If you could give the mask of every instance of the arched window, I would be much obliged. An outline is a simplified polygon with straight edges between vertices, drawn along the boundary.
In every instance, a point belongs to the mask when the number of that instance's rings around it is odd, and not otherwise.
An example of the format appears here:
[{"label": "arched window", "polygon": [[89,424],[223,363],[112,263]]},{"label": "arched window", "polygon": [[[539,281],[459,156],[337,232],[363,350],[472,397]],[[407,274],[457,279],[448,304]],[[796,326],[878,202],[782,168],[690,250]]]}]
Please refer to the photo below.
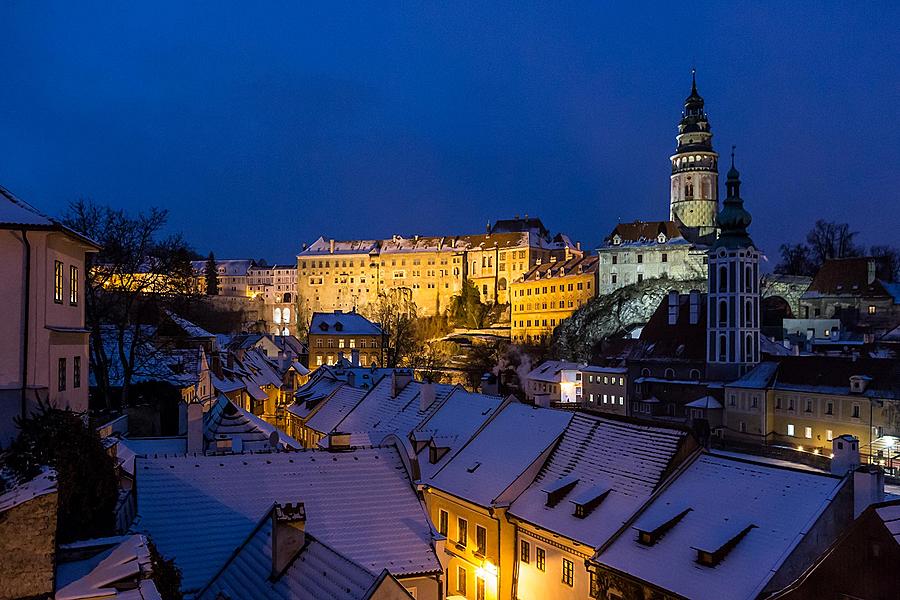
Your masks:
[{"label": "arched window", "polygon": [[276,324],[280,324],[282,321],[282,314],[281,309],[276,307],[273,312],[273,320]]},{"label": "arched window", "polygon": [[650,369],[646,368],[643,368],[641,372],[641,376],[644,377],[650,377],[651,374]]},{"label": "arched window", "polygon": [[753,312],[753,304],[752,300],[747,300],[745,304],[745,325],[750,326],[754,325]]},{"label": "arched window", "polygon": [[727,292],[727,277],[728,279],[727,271],[727,267],[723,265],[719,267],[718,274],[718,288],[719,292]]},{"label": "arched window", "polygon": [[718,309],[719,312],[718,317],[718,322],[720,326],[728,326],[728,312],[727,301],[723,300],[719,302]]},{"label": "arched window", "polygon": [[498,290],[503,291],[507,289],[507,282],[505,278],[500,278],[498,281]]},{"label": "arched window", "polygon": [[674,379],[675,375],[675,371],[671,368],[667,368],[664,374],[666,379],[670,379],[668,380]]},{"label": "arched window", "polygon": [[688,198],[693,198],[693,184],[691,183],[686,183],[685,186],[685,197]]},{"label": "arched window", "polygon": [[745,292],[754,292],[753,279],[753,271],[752,266],[748,265],[745,269]]},{"label": "arched window", "polygon": [[727,362],[727,340],[726,336],[722,335],[719,338],[719,346],[718,350],[719,362]]},{"label": "arched window", "polygon": [[700,379],[700,371],[697,369],[691,369],[690,374],[690,379],[694,381],[699,381]]},{"label": "arched window", "polygon": [[288,292],[283,295],[282,302],[286,303],[290,303],[292,301],[292,297],[290,292]]},{"label": "arched window", "polygon": [[282,311],[282,320],[284,324],[289,324],[290,322],[290,318],[291,312],[289,308],[283,308]]},{"label": "arched window", "polygon": [[745,341],[745,362],[754,362],[754,340],[752,334],[747,334]]}]

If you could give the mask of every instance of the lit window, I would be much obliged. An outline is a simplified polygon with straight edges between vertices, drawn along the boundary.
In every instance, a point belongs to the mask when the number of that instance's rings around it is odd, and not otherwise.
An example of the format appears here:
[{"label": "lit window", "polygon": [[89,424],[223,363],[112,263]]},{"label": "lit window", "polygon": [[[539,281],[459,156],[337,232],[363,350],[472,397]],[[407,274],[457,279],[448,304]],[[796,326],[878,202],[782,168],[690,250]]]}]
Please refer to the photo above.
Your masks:
[{"label": "lit window", "polygon": [[476,552],[482,556],[486,554],[486,529],[479,525],[476,525]]},{"label": "lit window", "polygon": [[457,572],[457,591],[460,595],[465,596],[466,594],[466,589],[467,573],[465,568],[460,566]]},{"label": "lit window", "polygon": [[807,440],[812,438],[812,428],[808,426],[806,426],[804,432],[804,436]]},{"label": "lit window", "polygon": [[787,435],[790,436],[794,436],[795,433],[795,429],[793,424],[787,424]]},{"label": "lit window", "polygon": [[546,571],[546,557],[545,550],[540,547],[536,547],[535,558],[536,556],[536,566],[538,570],[542,571]]},{"label": "lit window", "polygon": [[70,290],[69,299],[70,305],[77,305],[78,301],[78,292],[79,286],[78,267],[71,264],[70,269]]},{"label": "lit window", "polygon": [[448,530],[449,513],[442,509],[439,512],[439,531],[442,535],[447,536]]},{"label": "lit window", "polygon": [[63,303],[63,263],[60,261],[54,261],[54,303]]},{"label": "lit window", "polygon": [[467,521],[462,518],[458,518],[458,529],[457,544],[463,547],[465,547],[467,543]]},{"label": "lit window", "polygon": [[829,430],[826,430],[826,437],[827,441],[832,441],[833,439],[833,432],[831,429],[827,429]]},{"label": "lit window", "polygon": [[562,582],[570,587],[574,585],[574,564],[570,559],[562,558]]},{"label": "lit window", "polygon": [[520,559],[522,563],[528,564],[530,561],[530,543],[522,539],[520,547]]},{"label": "lit window", "polygon": [[876,312],[877,310],[875,305],[869,305],[868,308],[868,314],[872,315],[876,314]]}]

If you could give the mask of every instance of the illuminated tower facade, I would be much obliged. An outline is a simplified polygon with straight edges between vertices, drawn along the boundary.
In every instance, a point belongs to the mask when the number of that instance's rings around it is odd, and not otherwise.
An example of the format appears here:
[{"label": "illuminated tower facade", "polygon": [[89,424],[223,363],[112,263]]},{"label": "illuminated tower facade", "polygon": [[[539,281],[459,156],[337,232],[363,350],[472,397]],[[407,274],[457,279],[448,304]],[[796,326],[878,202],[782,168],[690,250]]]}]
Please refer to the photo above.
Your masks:
[{"label": "illuminated tower facade", "polygon": [[717,167],[718,155],[712,148],[712,135],[708,119],[704,109],[704,101],[697,91],[695,72],[692,76],[692,91],[685,101],[683,115],[678,127],[677,144],[676,153],[670,157],[671,169],[670,220],[691,228],[698,228],[701,235],[713,232],[718,208],[718,174]]}]

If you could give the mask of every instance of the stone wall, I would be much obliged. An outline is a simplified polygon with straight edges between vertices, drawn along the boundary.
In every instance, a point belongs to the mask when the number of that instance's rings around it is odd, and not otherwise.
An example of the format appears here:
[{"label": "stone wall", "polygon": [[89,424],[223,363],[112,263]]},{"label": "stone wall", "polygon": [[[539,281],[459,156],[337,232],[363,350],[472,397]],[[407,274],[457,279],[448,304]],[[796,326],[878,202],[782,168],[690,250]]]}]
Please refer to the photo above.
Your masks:
[{"label": "stone wall", "polygon": [[0,580],[0,600],[35,597],[54,592],[56,528],[57,524],[58,492],[45,494],[16,506],[0,514]]}]

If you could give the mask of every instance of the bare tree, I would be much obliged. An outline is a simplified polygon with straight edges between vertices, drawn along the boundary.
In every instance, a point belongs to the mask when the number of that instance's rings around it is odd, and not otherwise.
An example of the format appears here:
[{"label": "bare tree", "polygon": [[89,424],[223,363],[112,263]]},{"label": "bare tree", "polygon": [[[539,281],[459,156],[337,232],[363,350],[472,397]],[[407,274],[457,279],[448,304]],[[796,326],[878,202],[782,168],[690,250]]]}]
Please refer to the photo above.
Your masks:
[{"label": "bare tree", "polygon": [[812,260],[816,265],[821,266],[828,259],[858,256],[862,253],[862,249],[854,241],[859,232],[850,231],[850,224],[830,222],[820,219],[815,224],[813,228],[807,235],[807,242]]},{"label": "bare tree", "polygon": [[877,245],[870,248],[869,255],[880,259],[884,273],[884,277],[890,281],[897,281],[900,276],[900,250],[895,247],[884,245]]},{"label": "bare tree", "polygon": [[411,289],[398,288],[379,294],[377,300],[366,307],[364,316],[380,325],[384,333],[385,366],[392,368],[402,365],[416,350],[416,329],[417,307],[412,298]]},{"label": "bare tree", "polygon": [[[64,220],[66,225],[86,235],[99,243],[102,249],[98,254],[90,255],[86,267],[86,321],[91,333],[91,363],[99,393],[108,408],[112,402],[111,370],[119,368],[116,378],[121,377],[121,404],[127,404],[134,374],[140,366],[140,349],[148,343],[153,331],[166,309],[174,308],[197,292],[191,260],[196,256],[180,235],[161,237],[167,218],[167,210],[152,209],[133,218],[122,211],[83,200],[71,204]],[[104,343],[104,336],[113,336],[113,343]]]},{"label": "bare tree", "polygon": [[810,258],[810,248],[804,244],[798,243],[796,244],[782,244],[780,247],[781,260],[778,265],[774,269],[776,273],[794,275],[801,275],[810,276],[815,274],[816,267]]}]

